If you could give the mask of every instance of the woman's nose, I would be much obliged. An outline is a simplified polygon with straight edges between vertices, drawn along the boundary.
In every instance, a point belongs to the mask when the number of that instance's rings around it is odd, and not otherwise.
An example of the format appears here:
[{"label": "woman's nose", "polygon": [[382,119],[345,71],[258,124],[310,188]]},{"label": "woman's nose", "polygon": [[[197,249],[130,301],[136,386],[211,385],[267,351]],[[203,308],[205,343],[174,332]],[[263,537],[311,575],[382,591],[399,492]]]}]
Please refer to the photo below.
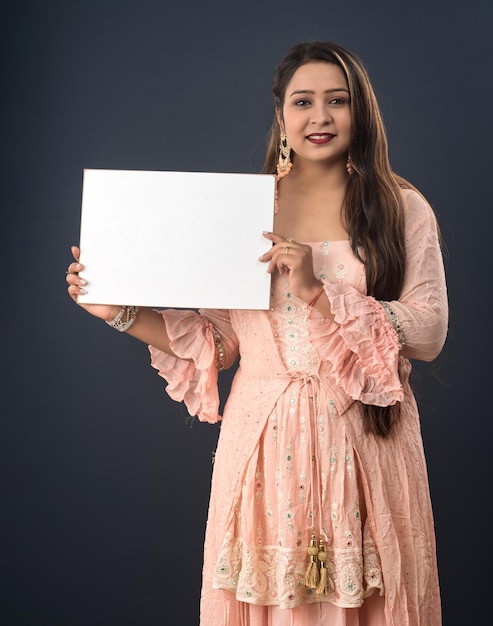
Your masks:
[{"label": "woman's nose", "polygon": [[330,112],[323,102],[312,107],[311,112],[312,113],[311,118],[311,123],[320,125],[329,122],[331,118]]}]

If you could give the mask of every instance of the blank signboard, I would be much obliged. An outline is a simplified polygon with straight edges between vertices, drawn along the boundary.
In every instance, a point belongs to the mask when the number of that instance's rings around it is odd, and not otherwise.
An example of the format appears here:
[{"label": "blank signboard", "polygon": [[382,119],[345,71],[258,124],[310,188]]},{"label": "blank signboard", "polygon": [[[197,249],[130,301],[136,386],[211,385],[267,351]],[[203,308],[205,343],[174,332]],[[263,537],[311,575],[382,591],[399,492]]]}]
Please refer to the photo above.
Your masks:
[{"label": "blank signboard", "polygon": [[272,245],[262,235],[262,231],[272,231],[275,187],[275,176],[267,175],[86,169],[84,173],[81,221],[81,262],[86,267],[81,274],[87,281],[87,294],[78,297],[80,302],[104,304],[130,304],[153,307],[251,309],[268,309],[270,298],[270,276],[258,258]]}]

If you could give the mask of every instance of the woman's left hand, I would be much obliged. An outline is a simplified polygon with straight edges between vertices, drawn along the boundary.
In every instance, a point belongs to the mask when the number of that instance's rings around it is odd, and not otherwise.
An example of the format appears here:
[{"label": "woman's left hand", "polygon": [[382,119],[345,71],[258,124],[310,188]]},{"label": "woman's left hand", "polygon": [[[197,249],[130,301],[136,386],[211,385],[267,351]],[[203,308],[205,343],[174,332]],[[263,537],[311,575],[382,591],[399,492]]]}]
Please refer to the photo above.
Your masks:
[{"label": "woman's left hand", "polygon": [[313,269],[312,248],[308,245],[296,242],[291,239],[287,239],[275,233],[268,232],[264,232],[263,236],[274,243],[271,249],[258,259],[262,262],[269,262],[267,270],[271,274],[277,269],[280,274],[289,274],[289,281],[291,290],[293,294],[308,303],[320,291],[322,284],[314,274]]}]

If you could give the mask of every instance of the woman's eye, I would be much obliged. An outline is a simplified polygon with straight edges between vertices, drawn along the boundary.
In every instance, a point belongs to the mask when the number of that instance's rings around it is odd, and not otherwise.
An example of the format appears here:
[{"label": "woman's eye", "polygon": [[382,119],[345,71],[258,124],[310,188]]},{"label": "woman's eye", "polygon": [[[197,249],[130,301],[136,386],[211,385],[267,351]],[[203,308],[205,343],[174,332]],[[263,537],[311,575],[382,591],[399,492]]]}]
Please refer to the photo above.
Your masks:
[{"label": "woman's eye", "polygon": [[329,102],[329,104],[334,105],[341,105],[346,104],[346,100],[344,98],[340,97],[335,97],[337,98],[332,98]]},{"label": "woman's eye", "polygon": [[309,104],[309,101],[305,99],[303,99],[295,101],[295,105],[298,106],[305,106]]}]

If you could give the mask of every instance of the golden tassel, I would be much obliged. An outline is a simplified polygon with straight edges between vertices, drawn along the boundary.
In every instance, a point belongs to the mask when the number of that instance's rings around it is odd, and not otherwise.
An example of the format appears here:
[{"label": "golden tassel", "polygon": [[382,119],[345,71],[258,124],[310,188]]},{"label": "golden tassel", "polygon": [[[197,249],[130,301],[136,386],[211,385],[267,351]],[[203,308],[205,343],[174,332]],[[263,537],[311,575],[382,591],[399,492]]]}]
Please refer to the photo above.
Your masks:
[{"label": "golden tassel", "polygon": [[319,549],[317,557],[320,564],[320,579],[318,584],[316,588],[316,593],[320,595],[328,595],[332,590],[331,582],[329,576],[327,566],[327,553],[324,540],[320,539],[319,545]]},{"label": "golden tassel", "polygon": [[305,576],[304,583],[307,587],[312,589],[316,589],[319,583],[320,575],[317,557],[319,551],[317,545],[316,535],[312,532],[309,548],[308,546],[307,551],[310,557],[310,562],[307,569]]}]

